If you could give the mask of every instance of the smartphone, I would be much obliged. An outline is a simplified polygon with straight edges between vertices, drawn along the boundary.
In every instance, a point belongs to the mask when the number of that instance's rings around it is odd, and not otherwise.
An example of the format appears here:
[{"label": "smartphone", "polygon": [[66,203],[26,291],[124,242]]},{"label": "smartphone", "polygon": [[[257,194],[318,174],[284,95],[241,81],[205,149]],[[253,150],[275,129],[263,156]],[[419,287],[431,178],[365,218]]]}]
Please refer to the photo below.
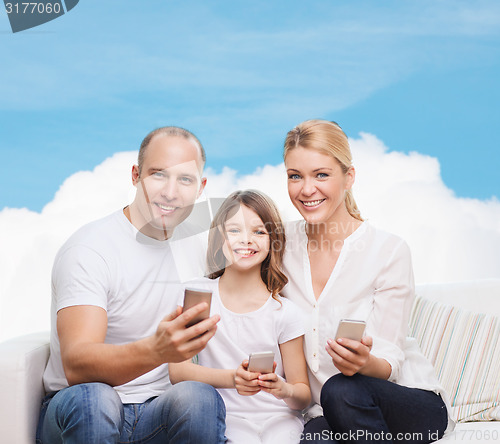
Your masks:
[{"label": "smartphone", "polygon": [[196,305],[202,302],[207,302],[208,308],[204,310],[200,313],[185,326],[189,327],[196,324],[201,321],[208,318],[210,315],[210,311],[212,292],[207,290],[203,290],[190,288],[185,288],[184,297],[183,308],[183,312]]},{"label": "smartphone", "polygon": [[264,374],[273,372],[274,362],[274,352],[270,351],[264,352],[255,352],[250,354],[249,358],[248,371],[252,372],[256,372]]},{"label": "smartphone", "polygon": [[362,320],[341,319],[339,323],[335,337],[335,339],[342,338],[353,339],[351,340],[361,341],[366,327],[366,322]]}]

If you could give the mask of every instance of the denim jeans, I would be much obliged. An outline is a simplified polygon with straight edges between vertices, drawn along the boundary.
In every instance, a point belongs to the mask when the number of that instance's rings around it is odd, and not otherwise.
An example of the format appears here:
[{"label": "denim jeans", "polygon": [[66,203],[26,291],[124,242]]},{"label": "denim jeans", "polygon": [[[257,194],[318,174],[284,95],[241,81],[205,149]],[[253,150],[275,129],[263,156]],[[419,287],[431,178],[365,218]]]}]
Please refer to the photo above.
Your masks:
[{"label": "denim jeans", "polygon": [[406,387],[381,379],[365,376],[358,374],[348,377],[338,373],[329,379],[323,386],[321,394],[321,405],[323,409],[324,417],[314,418],[306,424],[301,444],[354,442],[359,443],[386,443],[399,442],[424,444],[440,439],[447,427],[448,419],[446,407],[440,396],[433,392],[419,389]]},{"label": "denim jeans", "polygon": [[91,383],[72,386],[46,396],[42,404],[37,432],[37,444],[110,444],[123,443],[166,444],[225,443],[225,406],[223,400],[214,388],[202,383],[189,381],[180,383],[168,388],[162,395],[152,398],[141,404],[123,404],[115,390],[106,384],[98,383]]}]

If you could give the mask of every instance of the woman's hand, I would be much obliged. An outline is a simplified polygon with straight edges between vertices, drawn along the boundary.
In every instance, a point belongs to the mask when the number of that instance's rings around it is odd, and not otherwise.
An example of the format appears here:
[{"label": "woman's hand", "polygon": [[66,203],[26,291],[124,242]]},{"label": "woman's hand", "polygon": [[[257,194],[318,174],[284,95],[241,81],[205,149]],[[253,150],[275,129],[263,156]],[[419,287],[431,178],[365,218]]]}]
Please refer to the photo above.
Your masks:
[{"label": "woman's hand", "polygon": [[239,394],[245,396],[251,396],[261,391],[260,390],[258,378],[261,373],[251,372],[248,371],[248,360],[244,360],[241,364],[236,371],[234,378],[234,385]]},{"label": "woman's hand", "polygon": [[363,373],[363,371],[367,366],[372,356],[370,353],[373,343],[372,337],[366,336],[359,341],[357,341],[345,338],[340,338],[336,340],[328,339],[326,349],[328,353],[332,358],[333,363],[338,370],[343,374],[347,376],[351,376],[357,373]]}]

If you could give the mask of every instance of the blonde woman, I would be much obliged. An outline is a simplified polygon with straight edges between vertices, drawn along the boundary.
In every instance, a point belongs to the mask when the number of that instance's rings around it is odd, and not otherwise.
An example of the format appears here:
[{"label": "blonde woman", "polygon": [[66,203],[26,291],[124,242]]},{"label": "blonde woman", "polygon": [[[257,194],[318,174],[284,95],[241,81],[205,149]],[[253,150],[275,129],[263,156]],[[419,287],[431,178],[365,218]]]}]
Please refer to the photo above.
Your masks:
[{"label": "blonde woman", "polygon": [[[290,281],[282,293],[301,307],[308,316],[305,337],[305,351],[313,400],[306,412],[306,422],[302,442],[387,442],[398,441],[426,443],[439,439],[448,427],[452,427],[442,389],[431,368],[412,340],[406,338],[410,312],[414,298],[414,284],[410,252],[406,243],[398,237],[377,229],[362,218],[351,191],[356,178],[347,137],[337,123],[321,120],[310,120],[300,124],[287,134],[284,149],[284,158],[288,179],[289,197],[304,219],[287,225],[287,245],[284,260],[284,270]],[[345,318],[366,321],[366,335],[359,341],[343,338],[333,340],[339,321]]]}]

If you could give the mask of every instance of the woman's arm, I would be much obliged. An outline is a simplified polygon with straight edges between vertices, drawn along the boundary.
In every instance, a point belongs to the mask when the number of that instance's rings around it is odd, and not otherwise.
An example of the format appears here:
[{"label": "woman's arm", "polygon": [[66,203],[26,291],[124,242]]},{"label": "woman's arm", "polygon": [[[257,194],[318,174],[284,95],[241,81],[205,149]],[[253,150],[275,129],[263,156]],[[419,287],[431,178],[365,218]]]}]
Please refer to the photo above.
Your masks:
[{"label": "woman's arm", "polygon": [[399,245],[391,250],[391,255],[383,261],[384,265],[377,277],[375,284],[376,289],[373,301],[373,309],[367,323],[367,328],[375,338],[375,347],[371,337],[366,337],[360,342],[343,338],[337,341],[329,340],[326,349],[332,359],[335,366],[342,373],[349,376],[358,373],[383,379],[397,380],[400,368],[405,358],[404,349],[410,313],[414,298],[414,285],[410,251],[406,243],[400,239]]},{"label": "woman's arm", "polygon": [[235,379],[236,369],[217,369],[206,367],[192,363],[190,359],[180,363],[173,363],[169,364],[169,376],[173,385],[182,381],[196,381],[205,383],[211,385],[216,388],[235,388]]},{"label": "woman's arm", "polygon": [[415,296],[414,280],[410,248],[401,238],[398,244],[393,247],[391,255],[387,258],[384,266],[380,272],[375,283],[376,290],[373,301],[373,310],[366,328],[374,338],[374,343],[371,351],[372,355],[387,362],[391,369],[387,379],[397,382],[405,357],[405,348],[408,331],[408,325]]},{"label": "woman's arm", "polygon": [[283,399],[290,408],[296,410],[300,410],[308,406],[311,400],[311,395],[307,373],[307,369],[303,349],[303,336],[302,336],[280,344],[280,348],[286,381],[278,377],[275,373],[271,373],[259,376],[259,385],[263,391],[270,393],[278,399]]}]

